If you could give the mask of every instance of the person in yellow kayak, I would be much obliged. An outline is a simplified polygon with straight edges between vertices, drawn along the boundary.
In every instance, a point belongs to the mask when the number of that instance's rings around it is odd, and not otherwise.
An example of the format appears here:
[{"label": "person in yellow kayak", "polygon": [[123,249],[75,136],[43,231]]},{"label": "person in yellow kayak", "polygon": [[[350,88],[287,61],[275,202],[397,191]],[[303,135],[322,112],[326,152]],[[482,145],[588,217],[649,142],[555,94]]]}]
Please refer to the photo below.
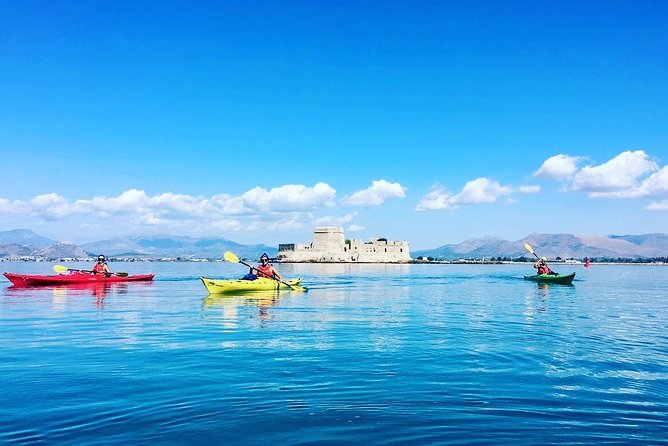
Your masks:
[{"label": "person in yellow kayak", "polygon": [[97,261],[92,270],[94,275],[95,274],[103,274],[110,275],[111,273],[107,264],[106,259],[104,255],[99,255],[97,259]]},{"label": "person in yellow kayak", "polygon": [[258,277],[263,278],[263,277],[267,278],[276,279],[282,281],[283,279],[281,275],[269,262],[269,258],[267,254],[263,253],[260,259],[260,265],[256,269]]},{"label": "person in yellow kayak", "polygon": [[547,257],[543,257],[536,262],[533,266],[533,267],[537,269],[539,275],[549,274],[550,275],[557,275],[559,274],[554,272],[548,267],[547,262]]}]

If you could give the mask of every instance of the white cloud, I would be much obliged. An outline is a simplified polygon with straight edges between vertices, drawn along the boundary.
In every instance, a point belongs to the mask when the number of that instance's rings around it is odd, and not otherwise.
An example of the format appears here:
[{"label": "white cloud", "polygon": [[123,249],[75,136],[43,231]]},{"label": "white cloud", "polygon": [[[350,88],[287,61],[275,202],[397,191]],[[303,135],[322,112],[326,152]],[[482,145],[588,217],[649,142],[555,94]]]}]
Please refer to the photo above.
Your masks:
[{"label": "white cloud", "polygon": [[540,186],[536,185],[527,185],[525,186],[519,186],[517,189],[518,192],[528,194],[532,194],[539,193],[541,189],[540,190]]},{"label": "white cloud", "polygon": [[[576,163],[584,158],[559,155],[548,159],[534,175],[548,178],[561,179],[572,179],[570,189],[576,191],[587,193],[590,198],[657,198],[662,199],[668,197],[668,166],[661,167],[642,150],[635,151],[624,151],[608,161],[598,165],[588,165],[572,173]],[[650,210],[666,210],[668,199],[651,203],[643,209]],[[568,191],[569,187],[564,184],[560,190],[564,192]]]},{"label": "white cloud", "polygon": [[602,164],[595,166],[585,166],[575,174],[573,181],[573,190],[587,192],[593,197],[636,197],[641,195],[639,179],[646,174],[657,171],[659,167],[656,163],[650,160],[648,155],[642,150],[632,152],[628,151],[622,152],[614,158]]},{"label": "white cloud", "polygon": [[577,163],[583,158],[575,156],[571,156],[564,154],[559,154],[545,160],[541,166],[533,175],[534,177],[541,178],[562,180],[571,178],[577,169]]},{"label": "white cloud", "polygon": [[329,216],[321,217],[313,220],[314,224],[318,226],[344,226],[349,223],[350,223],[357,217],[358,213],[357,211],[350,213],[345,215],[341,217]]},{"label": "white cloud", "polygon": [[483,177],[467,182],[460,193],[452,197],[451,200],[456,205],[462,205],[485,203],[495,202],[499,196],[510,195],[512,192],[512,188],[507,186],[502,186],[496,181],[492,181]]},{"label": "white cloud", "polygon": [[642,182],[639,188],[639,192],[641,196],[653,197],[664,196],[668,196],[668,166],[665,166],[657,172],[651,175]]},{"label": "white cloud", "polygon": [[512,195],[514,193],[536,193],[541,189],[537,186],[521,186],[516,188],[509,186],[502,186],[499,182],[482,177],[467,182],[459,193],[454,195],[449,194],[440,186],[436,186],[426,195],[422,199],[417,205],[416,210],[456,209],[463,205],[470,205],[495,202],[499,197]]},{"label": "white cloud", "polygon": [[482,177],[467,182],[459,193],[454,195],[447,193],[442,186],[437,185],[426,195],[420,201],[415,209],[421,211],[441,209],[456,209],[462,206],[495,202],[499,197],[508,196],[511,203],[516,201],[509,197],[514,193],[533,194],[539,192],[540,186],[523,186],[517,187],[503,186],[497,181]]},{"label": "white cloud", "polygon": [[252,189],[239,197],[242,202],[245,209],[262,212],[284,212],[298,210],[302,211],[315,209],[321,206],[333,206],[333,199],[335,198],[336,192],[332,187],[325,183],[320,183],[316,184],[312,189],[302,185],[286,185],[268,190],[258,187]]},{"label": "white cloud", "polygon": [[[128,189],[116,197],[99,196],[88,199],[69,200],[55,193],[40,195],[26,201],[11,201],[0,197],[0,213],[22,214],[48,220],[87,215],[90,223],[96,219],[107,224],[116,223],[124,225],[178,227],[193,225],[215,229],[240,230],[247,227],[255,227],[269,230],[303,226],[304,214],[310,211],[334,205],[336,191],[326,183],[318,183],[311,187],[300,185],[285,185],[267,190],[259,187],[254,188],[236,197],[224,194],[208,197],[169,193],[148,196],[144,190]],[[244,216],[244,225],[238,220],[237,216]]]},{"label": "white cloud", "polygon": [[359,232],[364,230],[366,228],[363,226],[355,224],[352,224],[348,226],[347,231],[352,232]]},{"label": "white cloud", "polygon": [[431,210],[448,209],[453,208],[449,201],[452,196],[446,193],[443,187],[436,184],[428,194],[423,197],[416,207],[417,211]]},{"label": "white cloud", "polygon": [[657,211],[668,210],[668,200],[665,200],[661,201],[654,202],[643,208],[646,210],[653,210]]},{"label": "white cloud", "polygon": [[355,192],[351,196],[341,199],[342,203],[349,206],[367,207],[374,206],[378,206],[384,203],[387,199],[394,198],[404,198],[406,189],[398,183],[390,183],[383,179],[373,181],[371,186],[369,188]]}]

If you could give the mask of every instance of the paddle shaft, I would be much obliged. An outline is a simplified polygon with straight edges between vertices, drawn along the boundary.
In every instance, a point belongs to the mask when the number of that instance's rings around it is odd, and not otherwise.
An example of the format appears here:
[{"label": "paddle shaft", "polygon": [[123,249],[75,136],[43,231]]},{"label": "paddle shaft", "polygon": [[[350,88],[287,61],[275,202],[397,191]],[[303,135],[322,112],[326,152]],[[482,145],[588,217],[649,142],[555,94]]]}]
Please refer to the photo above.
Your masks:
[{"label": "paddle shaft", "polygon": [[108,277],[114,275],[121,277],[126,277],[130,274],[124,272],[112,273],[111,272],[105,273],[98,273],[92,270],[88,270],[78,269],[63,267],[64,268],[68,271],[73,271],[86,273],[95,274],[103,274]]}]

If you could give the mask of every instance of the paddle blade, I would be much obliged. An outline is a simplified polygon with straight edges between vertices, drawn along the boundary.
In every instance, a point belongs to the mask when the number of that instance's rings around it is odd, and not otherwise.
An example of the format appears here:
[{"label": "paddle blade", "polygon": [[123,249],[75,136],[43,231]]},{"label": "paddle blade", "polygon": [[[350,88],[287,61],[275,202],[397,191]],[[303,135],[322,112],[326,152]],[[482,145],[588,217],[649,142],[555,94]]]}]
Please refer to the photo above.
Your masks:
[{"label": "paddle blade", "polygon": [[535,254],[535,253],[532,247],[528,243],[524,243],[524,247],[528,250],[527,251],[533,254]]},{"label": "paddle blade", "polygon": [[239,259],[236,255],[231,252],[225,252],[224,255],[224,259],[229,262],[238,263],[241,261]]},{"label": "paddle blade", "polygon": [[63,273],[68,271],[68,268],[62,265],[55,265],[53,269],[54,269],[55,272]]}]

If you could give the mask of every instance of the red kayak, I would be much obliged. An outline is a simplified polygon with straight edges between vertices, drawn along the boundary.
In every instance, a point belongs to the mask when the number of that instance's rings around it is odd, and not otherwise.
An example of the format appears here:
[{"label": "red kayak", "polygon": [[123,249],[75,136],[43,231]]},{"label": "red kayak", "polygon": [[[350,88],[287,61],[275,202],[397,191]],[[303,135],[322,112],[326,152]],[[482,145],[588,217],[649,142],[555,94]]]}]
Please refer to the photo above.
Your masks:
[{"label": "red kayak", "polygon": [[69,274],[49,275],[33,275],[13,273],[4,273],[4,276],[8,279],[16,286],[33,286],[48,285],[71,284],[89,284],[112,283],[125,282],[150,281],[154,278],[153,274],[121,276],[113,275],[94,274],[77,272],[70,272]]}]

